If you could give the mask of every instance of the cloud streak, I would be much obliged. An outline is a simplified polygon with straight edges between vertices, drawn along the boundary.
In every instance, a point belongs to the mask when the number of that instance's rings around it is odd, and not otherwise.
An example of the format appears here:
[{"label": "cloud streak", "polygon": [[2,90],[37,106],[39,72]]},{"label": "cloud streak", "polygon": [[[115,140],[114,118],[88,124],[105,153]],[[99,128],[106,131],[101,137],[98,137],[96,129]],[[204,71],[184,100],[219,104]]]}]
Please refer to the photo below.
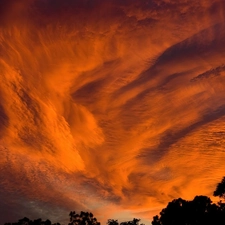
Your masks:
[{"label": "cloud streak", "polygon": [[202,0],[197,3],[193,1],[149,1],[145,3],[134,1],[50,1],[25,0],[18,2],[11,0],[1,2],[0,43],[0,147],[1,151],[0,166],[0,195],[5,200],[0,203],[0,208],[4,215],[0,222],[15,220],[26,215],[31,218],[44,217],[66,223],[69,210],[91,210],[103,223],[109,218],[128,219],[135,216],[148,220],[171,200],[178,197],[192,199],[197,193],[211,196],[216,184],[224,174],[224,121],[225,111],[224,84],[225,78],[224,55],[224,2],[218,0],[212,1]]}]

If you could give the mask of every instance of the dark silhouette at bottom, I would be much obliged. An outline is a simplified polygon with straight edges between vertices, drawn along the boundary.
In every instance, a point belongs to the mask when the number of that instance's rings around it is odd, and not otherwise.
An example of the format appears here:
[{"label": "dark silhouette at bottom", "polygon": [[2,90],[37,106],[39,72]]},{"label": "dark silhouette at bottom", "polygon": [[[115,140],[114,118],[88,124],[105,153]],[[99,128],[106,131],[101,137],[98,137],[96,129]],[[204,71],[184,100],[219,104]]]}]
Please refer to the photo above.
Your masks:
[{"label": "dark silhouette at bottom", "polygon": [[[224,204],[225,196],[225,176],[222,180],[217,186],[213,194],[215,196],[220,196],[220,201],[216,204],[212,202],[210,198],[206,196],[196,196],[192,201],[188,201],[181,198],[175,199],[171,202],[169,202],[166,208],[162,209],[159,215],[153,217],[152,225],[225,225],[225,202]],[[100,224],[91,212],[84,212],[76,213],[75,211],[71,211],[69,214],[70,219],[68,225],[100,225]],[[42,219],[31,220],[26,217],[22,219],[18,220],[18,222],[12,223],[5,223],[5,225],[60,225],[60,223],[56,223],[52,224],[50,220],[42,221]],[[119,223],[118,220],[110,219],[107,221],[107,225],[139,225],[140,220],[135,218],[133,220]],[[141,225],[145,224],[140,224]]]}]

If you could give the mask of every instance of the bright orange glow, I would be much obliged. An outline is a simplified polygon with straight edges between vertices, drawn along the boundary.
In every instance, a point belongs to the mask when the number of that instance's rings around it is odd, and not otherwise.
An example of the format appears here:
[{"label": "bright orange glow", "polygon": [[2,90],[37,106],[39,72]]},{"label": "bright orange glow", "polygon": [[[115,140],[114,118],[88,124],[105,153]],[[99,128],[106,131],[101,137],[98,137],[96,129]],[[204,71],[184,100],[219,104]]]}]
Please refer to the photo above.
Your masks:
[{"label": "bright orange glow", "polygon": [[179,197],[190,199],[199,194],[207,195],[211,197],[216,185],[225,174],[225,143],[224,138],[225,128],[225,22],[224,13],[225,5],[223,0],[202,0],[198,1],[174,0],[131,1],[77,0],[72,1],[54,0],[2,0],[0,7],[0,146],[1,153],[0,162],[0,198],[5,217],[0,222],[4,223],[8,219],[26,216],[32,218],[45,217],[55,221],[63,222],[70,210],[91,210],[103,224],[108,218],[123,219],[138,217],[148,221],[173,199]]}]

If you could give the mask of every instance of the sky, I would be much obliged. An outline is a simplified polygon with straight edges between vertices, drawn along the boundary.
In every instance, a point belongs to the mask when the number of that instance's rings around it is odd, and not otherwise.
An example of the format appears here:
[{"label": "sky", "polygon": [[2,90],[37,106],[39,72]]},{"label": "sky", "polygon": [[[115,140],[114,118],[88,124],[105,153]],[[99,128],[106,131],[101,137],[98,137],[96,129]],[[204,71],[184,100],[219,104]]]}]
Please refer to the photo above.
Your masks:
[{"label": "sky", "polygon": [[197,195],[206,195],[217,201],[212,195],[217,185],[225,174],[225,36],[225,2],[220,0],[62,0],[0,0],[0,7],[0,200],[0,223],[13,222],[26,216],[31,219],[41,218],[65,224],[69,222],[69,215],[70,210],[92,212],[103,225],[109,219],[129,220],[134,218],[141,218],[147,225],[171,200],[181,197],[190,201]]}]

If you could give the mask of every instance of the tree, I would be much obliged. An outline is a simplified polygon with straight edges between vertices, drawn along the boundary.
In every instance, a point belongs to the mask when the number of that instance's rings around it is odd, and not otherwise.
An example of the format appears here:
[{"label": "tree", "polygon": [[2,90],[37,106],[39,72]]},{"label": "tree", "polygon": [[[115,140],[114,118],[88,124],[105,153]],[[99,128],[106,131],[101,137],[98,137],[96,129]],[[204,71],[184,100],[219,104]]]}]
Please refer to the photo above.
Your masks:
[{"label": "tree", "polygon": [[118,220],[110,219],[108,219],[107,224],[110,225],[119,225]]},{"label": "tree", "polygon": [[225,177],[223,177],[221,182],[219,183],[218,184],[215,191],[214,191],[213,195],[216,196],[221,197],[219,198],[224,198],[225,200]]},{"label": "tree", "polygon": [[21,225],[28,225],[32,222],[29,218],[25,217],[22,219],[18,220],[18,224]]},{"label": "tree", "polygon": [[[33,221],[26,217],[22,218],[24,219],[19,219],[18,222],[10,223],[5,223],[5,225],[52,225],[51,221],[47,219],[46,221],[43,221],[41,218],[34,220]],[[55,225],[60,225],[60,223],[56,223],[58,224],[52,224]]]},{"label": "tree", "polygon": [[[139,225],[139,224],[140,220],[141,219],[133,218],[134,219],[130,221],[126,221],[119,223],[118,220],[110,219],[108,219],[107,224],[110,225]],[[140,225],[144,225],[145,224],[140,224]]]},{"label": "tree", "polygon": [[160,213],[160,218],[158,215],[153,217],[152,225],[214,225],[212,224],[220,225],[225,224],[224,212],[219,205],[214,204],[209,197],[205,196],[197,196],[191,201],[187,201],[183,199],[179,198],[172,201],[168,203],[167,207],[163,209]]},{"label": "tree", "polygon": [[120,225],[138,225],[140,220],[140,219],[135,218],[134,217],[132,221],[121,222]]},{"label": "tree", "polygon": [[[110,219],[108,219],[107,224],[110,225],[139,225],[139,224],[140,220],[141,219],[133,218],[134,219],[130,221],[126,221],[119,223],[118,220]],[[140,224],[140,225],[144,225],[145,224]]]},{"label": "tree", "polygon": [[75,211],[71,211],[69,214],[70,218],[70,223],[67,225],[100,225],[100,221],[99,223],[95,217],[94,217],[92,213],[86,212],[81,211],[80,214],[76,213]]}]

